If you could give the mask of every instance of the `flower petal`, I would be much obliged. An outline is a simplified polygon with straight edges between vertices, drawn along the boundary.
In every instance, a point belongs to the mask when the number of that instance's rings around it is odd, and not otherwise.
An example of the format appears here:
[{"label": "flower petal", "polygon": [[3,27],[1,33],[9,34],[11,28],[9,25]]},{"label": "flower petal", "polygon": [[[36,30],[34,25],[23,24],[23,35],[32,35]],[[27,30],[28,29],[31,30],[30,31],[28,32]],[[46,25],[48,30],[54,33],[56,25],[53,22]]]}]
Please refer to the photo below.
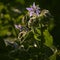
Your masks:
[{"label": "flower petal", "polygon": [[37,4],[36,9],[40,9],[39,4],[38,6]]},{"label": "flower petal", "polygon": [[32,11],[34,9],[30,8],[25,8],[29,11]]},{"label": "flower petal", "polygon": [[15,25],[15,28],[19,29],[23,27],[20,25]]},{"label": "flower petal", "polygon": [[19,29],[18,25],[15,25],[15,28]]},{"label": "flower petal", "polygon": [[30,12],[30,16],[33,16],[34,12]]},{"label": "flower petal", "polygon": [[32,7],[35,8],[36,8],[35,3],[36,2],[34,2]]}]

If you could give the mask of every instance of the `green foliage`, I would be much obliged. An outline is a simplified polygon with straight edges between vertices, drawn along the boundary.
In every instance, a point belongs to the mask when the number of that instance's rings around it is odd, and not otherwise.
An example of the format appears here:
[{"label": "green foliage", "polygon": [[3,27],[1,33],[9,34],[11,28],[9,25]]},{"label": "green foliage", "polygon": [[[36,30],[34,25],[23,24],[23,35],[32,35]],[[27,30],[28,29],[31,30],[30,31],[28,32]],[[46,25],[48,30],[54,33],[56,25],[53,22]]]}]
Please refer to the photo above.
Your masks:
[{"label": "green foliage", "polygon": [[53,54],[50,58],[50,60],[56,60],[56,54]]},{"label": "green foliage", "polygon": [[44,33],[45,43],[44,43],[46,46],[51,47],[53,46],[53,39],[49,32],[47,31],[49,30],[45,30]]},{"label": "green foliage", "polygon": [[[32,5],[33,0],[27,1],[29,0],[11,0],[13,1],[7,0],[9,1],[5,0],[6,1],[2,0],[0,2],[0,59],[3,60],[54,60],[58,59],[57,56],[59,56],[60,58],[60,54],[57,48],[56,49],[54,52],[54,48],[51,48],[54,46],[54,42],[55,40],[53,39],[57,38],[52,36],[53,32],[52,34],[49,33],[53,30],[54,24],[54,17],[52,17],[52,16],[48,10],[43,9],[43,10],[41,9],[41,13],[40,13],[39,17],[33,16],[34,17],[30,17],[26,10],[25,10],[27,5],[28,7],[31,3]],[[24,25],[24,27],[23,31],[18,31],[15,27],[14,25],[16,24],[18,24],[16,25],[21,24],[23,27]],[[40,4],[42,1],[40,3],[38,0],[34,2],[36,2],[36,4],[39,3],[42,9],[43,8],[47,8],[42,6],[44,5]],[[49,7],[46,9],[50,9],[50,7]],[[54,12],[53,16],[55,14]],[[27,28],[27,32],[26,30]],[[6,44],[7,42],[7,46]],[[56,2],[55,3],[56,5]]]},{"label": "green foliage", "polygon": [[16,0],[16,2],[21,2],[19,3],[23,4],[26,2],[24,0]]}]

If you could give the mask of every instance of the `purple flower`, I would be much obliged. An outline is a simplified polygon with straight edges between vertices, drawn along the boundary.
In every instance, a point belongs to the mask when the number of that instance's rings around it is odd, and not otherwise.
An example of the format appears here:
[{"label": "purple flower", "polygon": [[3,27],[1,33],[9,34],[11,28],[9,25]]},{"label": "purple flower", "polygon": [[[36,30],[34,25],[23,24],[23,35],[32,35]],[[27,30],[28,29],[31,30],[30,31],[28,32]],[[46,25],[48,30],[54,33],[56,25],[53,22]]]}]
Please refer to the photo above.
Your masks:
[{"label": "purple flower", "polygon": [[30,16],[33,16],[34,14],[38,16],[39,16],[40,12],[40,9],[38,5],[36,6],[35,7],[35,3],[32,4],[34,5],[29,8],[25,8],[29,11]]},{"label": "purple flower", "polygon": [[15,28],[19,30],[20,30],[20,32],[24,30],[24,31],[28,31],[28,28],[24,26],[20,25],[15,25]]},{"label": "purple flower", "polygon": [[23,30],[23,26],[19,25],[15,25],[15,28],[19,29],[21,32]]}]

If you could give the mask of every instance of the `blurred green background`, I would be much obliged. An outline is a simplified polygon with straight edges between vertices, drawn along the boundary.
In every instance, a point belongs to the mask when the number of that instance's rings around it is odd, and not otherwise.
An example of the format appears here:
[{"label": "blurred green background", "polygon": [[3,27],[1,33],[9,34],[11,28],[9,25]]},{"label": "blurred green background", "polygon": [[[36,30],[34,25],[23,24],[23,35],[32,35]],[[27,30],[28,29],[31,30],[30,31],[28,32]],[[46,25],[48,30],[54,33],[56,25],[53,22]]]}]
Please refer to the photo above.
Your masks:
[{"label": "blurred green background", "polygon": [[54,18],[54,23],[55,25],[53,29],[50,33],[52,34],[54,40],[54,44],[57,48],[58,49],[60,50],[60,6],[59,8],[60,4],[60,1],[58,0],[0,0],[0,39],[8,39],[6,38],[12,39],[16,37],[17,37],[18,33],[19,32],[15,29],[14,24],[20,24],[22,18],[26,13],[26,7],[28,7],[33,4],[34,1],[37,5],[39,5],[41,9],[48,9],[53,16]]}]

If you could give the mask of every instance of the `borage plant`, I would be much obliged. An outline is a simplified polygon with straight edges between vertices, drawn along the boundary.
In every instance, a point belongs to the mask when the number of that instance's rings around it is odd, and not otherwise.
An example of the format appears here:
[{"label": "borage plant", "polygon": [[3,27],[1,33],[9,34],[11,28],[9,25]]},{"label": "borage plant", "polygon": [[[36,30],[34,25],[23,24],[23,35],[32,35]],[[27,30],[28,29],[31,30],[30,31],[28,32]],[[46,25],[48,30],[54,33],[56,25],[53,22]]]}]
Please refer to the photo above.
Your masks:
[{"label": "borage plant", "polygon": [[[35,3],[33,3],[33,5],[27,8],[26,8],[28,12],[22,19],[22,20],[21,24],[17,25],[15,25],[15,28],[19,30],[20,31],[18,35],[18,40],[19,44],[16,42],[18,45],[17,49],[15,49],[15,52],[11,52],[14,54],[11,54],[12,56],[17,58],[21,60],[49,60],[51,56],[51,55],[55,54],[52,52],[54,52],[52,46],[53,48],[53,38],[49,32],[50,32],[53,27],[53,18],[49,11],[50,10],[43,9],[42,11],[39,7],[39,5],[35,5]],[[17,57],[16,55],[17,53]]]}]

